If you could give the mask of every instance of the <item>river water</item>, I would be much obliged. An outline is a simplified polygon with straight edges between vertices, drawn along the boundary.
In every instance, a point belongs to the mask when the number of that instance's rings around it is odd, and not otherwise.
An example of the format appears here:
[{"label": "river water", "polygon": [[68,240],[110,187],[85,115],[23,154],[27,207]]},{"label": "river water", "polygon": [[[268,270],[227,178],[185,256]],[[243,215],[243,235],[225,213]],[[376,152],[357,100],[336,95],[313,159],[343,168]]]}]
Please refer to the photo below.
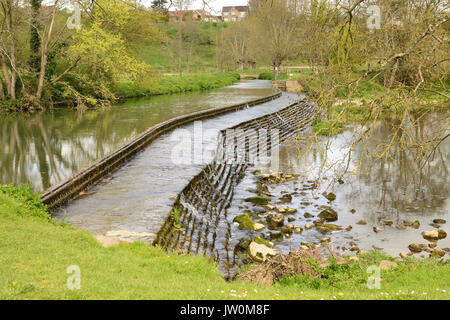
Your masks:
[{"label": "river water", "polygon": [[101,159],[152,126],[178,116],[212,108],[236,104],[266,96],[273,92],[270,81],[243,81],[234,85],[213,91],[171,95],[129,100],[124,103],[105,109],[87,110],[57,109],[35,114],[0,114],[0,183],[31,183],[36,190],[44,190],[51,186],[63,181],[92,164],[96,160]]},{"label": "river water", "polygon": [[[356,245],[359,249],[366,250],[379,249],[393,256],[409,252],[408,246],[412,243],[429,244],[422,236],[421,232],[440,229],[446,231],[449,236],[437,242],[437,249],[450,248],[450,139],[445,139],[427,159],[418,165],[416,148],[407,149],[395,140],[390,153],[385,157],[379,158],[383,148],[392,140],[397,123],[385,119],[370,126],[372,132],[355,147],[354,143],[360,138],[361,126],[350,127],[343,133],[330,138],[322,137],[311,147],[309,143],[294,141],[283,146],[280,151],[280,172],[299,175],[298,180],[269,185],[272,203],[277,206],[286,206],[299,210],[294,214],[288,216],[295,219],[291,224],[305,228],[301,234],[295,234],[276,244],[276,249],[286,253],[292,248],[298,248],[302,242],[320,243],[320,239],[329,237],[336,252],[348,254],[351,247]],[[450,132],[446,115],[438,113],[431,113],[417,121],[405,135],[421,141],[429,141],[440,131],[440,136],[444,136]],[[270,173],[266,167],[256,167],[250,170],[235,191],[235,199],[229,211],[231,219],[245,210],[252,211],[256,209],[246,203],[244,199],[253,196],[258,176],[250,172],[259,168],[264,173]],[[319,214],[328,205],[338,213],[338,221],[332,222],[343,229],[323,234],[315,228],[306,230],[305,226],[317,220]],[[239,238],[256,236],[253,232],[243,231],[236,228],[232,231],[236,242]],[[279,199],[287,194],[292,194],[292,203],[282,204]],[[404,221],[419,221],[419,228],[405,227]],[[323,195],[331,192],[336,195],[336,200],[330,201]],[[270,239],[267,228],[258,235]],[[445,219],[447,223],[433,224],[434,219]],[[347,156],[352,149],[350,161]],[[265,215],[257,214],[263,220]],[[344,230],[351,226],[351,231]],[[380,228],[375,233],[374,227]],[[359,224],[362,220],[366,224]]]}]

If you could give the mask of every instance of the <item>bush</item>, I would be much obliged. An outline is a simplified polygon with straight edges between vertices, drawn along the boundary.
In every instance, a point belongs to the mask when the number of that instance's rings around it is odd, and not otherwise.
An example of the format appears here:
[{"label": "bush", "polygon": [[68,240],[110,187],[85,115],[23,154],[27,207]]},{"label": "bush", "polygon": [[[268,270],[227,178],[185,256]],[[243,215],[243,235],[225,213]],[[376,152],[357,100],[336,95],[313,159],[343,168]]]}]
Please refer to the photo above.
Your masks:
[{"label": "bush", "polygon": [[45,205],[41,203],[41,197],[39,193],[35,193],[32,189],[31,185],[26,185],[14,186],[6,184],[0,184],[0,193],[8,197],[16,200],[20,203],[24,210],[17,210],[19,215],[30,215],[35,217],[42,218],[49,221],[54,221],[48,213]]}]

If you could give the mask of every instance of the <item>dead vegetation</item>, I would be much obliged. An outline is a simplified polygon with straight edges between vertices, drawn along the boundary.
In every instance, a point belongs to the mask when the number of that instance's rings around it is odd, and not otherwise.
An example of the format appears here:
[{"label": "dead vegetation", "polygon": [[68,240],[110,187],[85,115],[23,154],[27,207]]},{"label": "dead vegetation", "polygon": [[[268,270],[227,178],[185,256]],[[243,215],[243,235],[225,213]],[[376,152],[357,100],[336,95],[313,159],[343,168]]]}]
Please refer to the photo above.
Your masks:
[{"label": "dead vegetation", "polygon": [[322,276],[317,267],[322,265],[327,264],[317,247],[312,249],[303,249],[292,251],[288,254],[279,254],[266,260],[264,263],[252,266],[246,270],[238,272],[235,278],[236,280],[253,282],[262,285],[271,285],[276,281],[278,281],[285,277],[291,277],[295,275],[306,275],[313,278],[321,278]]}]

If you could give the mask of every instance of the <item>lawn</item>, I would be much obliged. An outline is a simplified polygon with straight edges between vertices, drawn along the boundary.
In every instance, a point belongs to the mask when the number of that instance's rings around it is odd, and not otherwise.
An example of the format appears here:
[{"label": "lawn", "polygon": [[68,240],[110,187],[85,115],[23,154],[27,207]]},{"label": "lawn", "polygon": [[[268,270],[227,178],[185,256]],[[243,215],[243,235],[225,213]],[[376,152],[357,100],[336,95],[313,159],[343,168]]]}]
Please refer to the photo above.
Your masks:
[{"label": "lawn", "polygon": [[[390,259],[379,252],[372,252],[360,257],[362,269],[354,262],[347,266],[333,265],[325,270],[323,279],[313,279],[297,276],[285,279],[272,286],[261,286],[249,283],[224,281],[214,264],[205,257],[168,254],[161,249],[137,243],[109,248],[104,248],[88,233],[50,219],[43,206],[39,204],[39,198],[23,187],[0,186],[0,299],[275,299],[450,299],[450,264],[431,259],[416,260],[411,258],[399,263],[397,268],[381,272],[381,290],[368,290],[366,284],[368,275],[365,270],[366,266],[377,263],[382,259]],[[79,290],[68,290],[67,281],[72,275],[67,273],[68,266],[79,266],[81,283]]]}]

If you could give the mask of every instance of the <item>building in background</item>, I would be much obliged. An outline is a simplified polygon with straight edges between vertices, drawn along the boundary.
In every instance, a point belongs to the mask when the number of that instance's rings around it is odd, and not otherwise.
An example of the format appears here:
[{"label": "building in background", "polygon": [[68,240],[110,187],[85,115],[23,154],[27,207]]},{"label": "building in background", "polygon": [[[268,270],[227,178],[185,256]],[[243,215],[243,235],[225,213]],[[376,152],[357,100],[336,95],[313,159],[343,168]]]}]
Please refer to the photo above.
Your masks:
[{"label": "building in background", "polygon": [[229,22],[238,21],[244,18],[248,14],[249,8],[248,6],[224,6],[222,9],[222,18],[224,22]]}]

